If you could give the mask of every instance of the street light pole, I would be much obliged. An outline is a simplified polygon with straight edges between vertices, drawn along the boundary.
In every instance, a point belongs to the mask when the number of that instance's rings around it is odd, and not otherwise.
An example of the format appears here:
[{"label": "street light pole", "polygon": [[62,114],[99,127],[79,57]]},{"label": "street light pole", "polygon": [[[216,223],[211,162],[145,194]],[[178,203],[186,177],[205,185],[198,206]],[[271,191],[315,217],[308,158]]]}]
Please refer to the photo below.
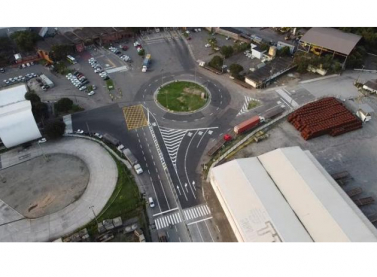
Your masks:
[{"label": "street light pole", "polygon": [[98,223],[99,224],[95,213],[93,207],[94,209],[94,206],[90,206],[89,209],[91,209],[93,213],[95,221],[96,221],[98,227]]}]

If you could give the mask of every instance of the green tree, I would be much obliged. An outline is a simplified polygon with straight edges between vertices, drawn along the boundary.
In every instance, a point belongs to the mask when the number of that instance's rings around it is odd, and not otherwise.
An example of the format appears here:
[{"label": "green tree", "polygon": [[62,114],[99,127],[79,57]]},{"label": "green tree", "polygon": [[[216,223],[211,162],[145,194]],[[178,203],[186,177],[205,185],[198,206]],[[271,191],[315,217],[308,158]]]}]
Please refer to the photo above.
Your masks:
[{"label": "green tree", "polygon": [[232,46],[222,46],[220,49],[220,53],[226,58],[230,57],[233,53],[234,51]]},{"label": "green tree", "polygon": [[34,117],[36,121],[36,122],[40,122],[46,120],[44,119],[48,118],[48,107],[46,103],[38,102],[34,103],[32,103],[32,112]]},{"label": "green tree", "polygon": [[283,57],[291,56],[290,48],[287,46],[284,47],[279,50],[278,49],[277,55]]},{"label": "green tree", "polygon": [[0,37],[0,52],[13,50],[12,49],[12,44],[11,40],[7,37]]},{"label": "green tree", "polygon": [[31,101],[32,105],[33,104],[40,102],[41,102],[41,100],[39,96],[34,92],[27,92],[25,95],[25,99]]},{"label": "green tree", "polygon": [[11,39],[14,40],[14,41],[19,49],[25,51],[30,51],[34,50],[36,43],[37,42],[39,38],[38,34],[35,33],[30,31],[17,31],[11,35]]},{"label": "green tree", "polygon": [[72,110],[73,102],[71,99],[67,98],[63,98],[61,99],[55,103],[55,107],[58,112],[68,112],[71,108]]},{"label": "green tree", "polygon": [[260,44],[259,48],[263,51],[268,51],[270,46],[266,43],[261,43],[263,44]]},{"label": "green tree", "polygon": [[245,70],[244,69],[241,65],[237,64],[232,64],[229,66],[229,70],[232,76],[235,77],[239,76],[241,71]]},{"label": "green tree", "polygon": [[140,56],[144,56],[145,52],[145,50],[143,49],[139,51],[138,54]]},{"label": "green tree", "polygon": [[53,45],[51,48],[50,54],[49,55],[52,59],[52,60],[56,62],[57,61],[66,60],[67,56],[68,55],[73,53],[74,51],[74,46],[72,45]]},{"label": "green tree", "polygon": [[216,69],[221,71],[221,70],[223,63],[223,58],[221,56],[215,55],[217,56],[214,56],[208,64],[212,67]]},{"label": "green tree", "polygon": [[61,138],[63,135],[64,134],[66,125],[65,124],[62,120],[58,119],[52,119],[54,120],[49,120],[46,124],[44,129],[45,135],[47,138],[52,140],[55,139]]}]

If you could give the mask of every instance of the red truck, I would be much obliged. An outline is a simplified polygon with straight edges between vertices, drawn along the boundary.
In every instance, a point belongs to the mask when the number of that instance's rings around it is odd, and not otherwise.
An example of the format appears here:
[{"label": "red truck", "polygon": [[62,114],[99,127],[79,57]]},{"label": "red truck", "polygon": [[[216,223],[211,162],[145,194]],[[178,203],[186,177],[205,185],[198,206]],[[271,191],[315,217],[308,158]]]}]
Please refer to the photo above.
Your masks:
[{"label": "red truck", "polygon": [[234,127],[234,131],[236,135],[241,134],[252,129],[257,126],[263,121],[260,116],[255,116],[241,123]]}]

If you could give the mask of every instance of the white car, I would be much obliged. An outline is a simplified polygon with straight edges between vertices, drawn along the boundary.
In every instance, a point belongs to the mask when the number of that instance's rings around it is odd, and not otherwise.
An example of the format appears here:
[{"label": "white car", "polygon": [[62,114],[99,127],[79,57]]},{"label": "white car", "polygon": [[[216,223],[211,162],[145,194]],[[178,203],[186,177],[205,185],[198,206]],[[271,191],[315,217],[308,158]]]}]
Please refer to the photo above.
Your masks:
[{"label": "white car", "polygon": [[121,151],[125,148],[124,145],[121,144],[117,147],[118,151],[122,152]]},{"label": "white car", "polygon": [[139,46],[140,44],[137,40],[134,44],[135,47]]},{"label": "white car", "polygon": [[45,143],[47,141],[46,138],[40,138],[42,139],[38,140],[38,143]]},{"label": "white car", "polygon": [[103,77],[107,76],[107,73],[105,72],[101,72],[103,73],[99,73],[99,76]]},{"label": "white car", "polygon": [[100,133],[96,133],[93,135],[100,139],[104,138],[103,137]]},{"label": "white car", "polygon": [[190,30],[189,32],[187,29],[186,34],[190,34]]},{"label": "white car", "polygon": [[149,197],[148,200],[149,204],[151,208],[155,207],[155,205],[152,197]]},{"label": "white car", "polygon": [[88,96],[91,96],[95,94],[95,93],[96,92],[92,91],[88,93]]},{"label": "white car", "polygon": [[134,168],[136,172],[138,175],[143,173],[143,171],[140,165],[139,164],[135,164],[137,165],[134,165]]},{"label": "white car", "polygon": [[198,31],[201,32],[201,28],[198,28]]},{"label": "white car", "polygon": [[81,91],[86,90],[88,88],[86,86],[82,86],[78,89]]},{"label": "white car", "polygon": [[231,37],[226,37],[226,40],[229,40],[230,38]]},{"label": "white car", "polygon": [[75,132],[78,134],[83,134],[85,132],[83,130],[79,129]]},{"label": "white car", "polygon": [[205,47],[208,48],[212,46],[210,44],[206,44]]}]

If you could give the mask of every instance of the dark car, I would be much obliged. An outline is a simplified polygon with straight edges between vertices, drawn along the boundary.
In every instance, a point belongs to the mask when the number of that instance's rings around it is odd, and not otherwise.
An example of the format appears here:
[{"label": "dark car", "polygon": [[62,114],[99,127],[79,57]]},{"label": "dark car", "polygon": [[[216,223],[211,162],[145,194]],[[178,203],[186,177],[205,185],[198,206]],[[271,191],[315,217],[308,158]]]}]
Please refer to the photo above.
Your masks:
[{"label": "dark car", "polygon": [[124,45],[123,47],[122,45],[122,50],[127,51],[128,50],[128,46]]},{"label": "dark car", "polygon": [[0,68],[0,73],[5,73],[5,69],[4,68]]},{"label": "dark car", "polygon": [[187,40],[191,40],[191,37],[187,37]]},{"label": "dark car", "polygon": [[80,72],[76,71],[72,73],[74,74],[72,75],[77,76],[79,73]]}]

